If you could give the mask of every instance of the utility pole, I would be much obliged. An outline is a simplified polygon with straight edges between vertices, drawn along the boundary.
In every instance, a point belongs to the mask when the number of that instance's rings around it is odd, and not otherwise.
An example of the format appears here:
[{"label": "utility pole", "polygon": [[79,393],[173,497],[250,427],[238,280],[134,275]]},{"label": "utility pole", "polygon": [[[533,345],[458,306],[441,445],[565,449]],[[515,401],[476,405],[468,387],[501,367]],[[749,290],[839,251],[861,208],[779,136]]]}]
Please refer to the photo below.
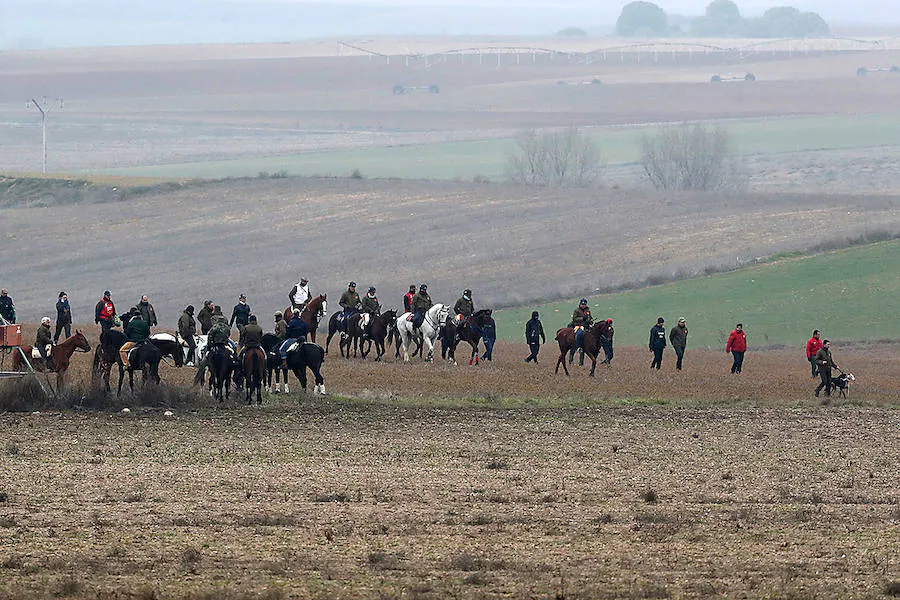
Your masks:
[{"label": "utility pole", "polygon": [[[46,175],[47,169],[47,126],[46,121],[47,115],[50,111],[50,106],[44,97],[40,103],[35,99],[31,99],[31,103],[37,108],[41,115],[42,135],[42,173]],[[57,99],[58,107],[62,108],[63,103],[62,99]]]}]

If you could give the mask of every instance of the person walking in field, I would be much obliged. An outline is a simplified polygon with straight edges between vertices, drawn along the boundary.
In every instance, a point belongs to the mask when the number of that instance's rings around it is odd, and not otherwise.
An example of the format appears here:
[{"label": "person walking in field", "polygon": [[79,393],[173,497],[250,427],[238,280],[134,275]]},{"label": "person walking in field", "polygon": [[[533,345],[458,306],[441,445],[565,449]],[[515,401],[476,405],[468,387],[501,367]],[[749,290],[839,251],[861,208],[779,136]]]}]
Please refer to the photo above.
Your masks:
[{"label": "person walking in field", "polygon": [[654,355],[650,368],[660,370],[664,351],[667,345],[666,340],[666,334],[663,317],[659,317],[656,324],[650,329],[649,348]]},{"label": "person walking in field", "polygon": [[487,320],[481,325],[482,337],[485,347],[485,351],[482,357],[485,360],[492,362],[492,355],[493,349],[496,339],[496,324],[492,316],[488,316]]},{"label": "person walking in field", "polygon": [[738,323],[729,336],[726,346],[726,352],[733,354],[733,363],[731,369],[731,374],[740,374],[742,371],[742,366],[745,353],[747,349],[747,342],[742,323]]},{"label": "person walking in field", "polygon": [[677,358],[676,369],[680,371],[682,369],[688,331],[686,324],[685,318],[681,317],[678,321],[676,326],[670,330],[669,340]]},{"label": "person walking in field", "polygon": [[209,332],[213,325],[212,318],[215,306],[212,300],[206,300],[203,306],[197,316],[197,320],[200,324],[201,328],[201,335],[208,335]]},{"label": "person walking in field", "polygon": [[140,302],[137,306],[143,320],[150,327],[154,327],[158,325],[157,315],[154,308],[150,302],[147,295],[142,295]]},{"label": "person walking in field", "polygon": [[193,305],[188,305],[183,312],[177,323],[178,332],[183,341],[187,344],[188,348],[187,360],[185,362],[185,366],[193,366],[196,362],[196,343],[195,339],[196,331],[196,322],[193,315],[195,310]]},{"label": "person walking in field", "polygon": [[525,330],[525,338],[530,350],[530,355],[524,359],[526,363],[533,362],[538,365],[538,355],[541,344],[546,343],[545,333],[542,324],[540,320],[538,311],[533,311],[530,320],[526,323]]},{"label": "person walking in field", "polygon": [[114,326],[116,317],[116,311],[115,306],[111,299],[111,294],[109,290],[106,290],[102,298],[97,304],[95,308],[95,322],[101,326],[101,337]]},{"label": "person walking in field", "polygon": [[823,340],[821,348],[816,352],[815,360],[821,380],[814,393],[817,398],[824,387],[826,397],[831,395],[832,387],[832,370],[841,368],[834,363],[830,347],[830,340]]},{"label": "person walking in field", "polygon": [[614,355],[613,344],[614,330],[612,318],[607,318],[606,322],[608,326],[606,336],[602,338],[601,343],[605,356],[604,361],[600,364],[606,364],[611,366],[611,361]]},{"label": "person walking in field", "polygon": [[6,288],[0,290],[0,316],[10,324],[16,324],[16,310],[14,302],[11,296],[10,297]]},{"label": "person walking in field", "polygon": [[56,302],[57,316],[53,341],[54,344],[58,343],[61,332],[65,331],[65,339],[71,338],[71,332],[72,316],[67,294],[64,291],[59,293],[57,304]]},{"label": "person walking in field", "polygon": [[240,333],[249,322],[249,317],[251,313],[251,309],[247,303],[246,294],[240,294],[238,303],[233,308],[233,310],[229,325],[230,326],[237,324],[237,328]]},{"label": "person walking in field", "polygon": [[816,361],[816,356],[819,350],[822,348],[823,344],[820,338],[820,334],[819,330],[814,330],[811,337],[806,344],[806,353],[807,359],[811,366],[811,374],[812,378],[816,378],[818,375],[818,371]]}]

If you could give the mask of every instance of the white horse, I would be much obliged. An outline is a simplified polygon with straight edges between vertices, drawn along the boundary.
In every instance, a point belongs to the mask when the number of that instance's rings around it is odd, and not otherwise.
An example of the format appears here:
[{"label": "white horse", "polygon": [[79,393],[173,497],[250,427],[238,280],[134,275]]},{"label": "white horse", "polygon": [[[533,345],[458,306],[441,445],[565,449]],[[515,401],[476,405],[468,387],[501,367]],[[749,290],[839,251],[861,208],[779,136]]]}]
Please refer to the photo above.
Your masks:
[{"label": "white horse", "polygon": [[151,336],[151,339],[158,339],[176,342],[182,346],[184,357],[184,364],[187,366],[195,366],[199,365],[201,360],[206,357],[208,335],[195,335],[194,339],[196,347],[195,354],[193,362],[189,364],[187,361],[189,353],[189,348],[187,344],[182,338],[180,334],[173,335],[168,333],[159,333]]},{"label": "white horse", "polygon": [[[426,313],[420,329],[423,339],[428,351],[425,359],[429,363],[433,358],[435,343],[440,329],[450,313],[450,308],[442,304],[434,304]],[[417,335],[409,318],[412,313],[405,313],[397,318],[396,324],[402,345],[405,363],[410,361],[408,349],[410,344]]]}]

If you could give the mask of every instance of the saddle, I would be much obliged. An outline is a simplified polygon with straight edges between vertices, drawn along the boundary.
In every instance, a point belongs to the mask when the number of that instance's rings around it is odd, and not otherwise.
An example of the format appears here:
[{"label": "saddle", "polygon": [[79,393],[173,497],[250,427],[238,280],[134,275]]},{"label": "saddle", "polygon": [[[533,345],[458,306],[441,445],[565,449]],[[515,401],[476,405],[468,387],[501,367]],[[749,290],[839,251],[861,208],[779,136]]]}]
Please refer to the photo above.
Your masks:
[{"label": "saddle", "polygon": [[[32,349],[32,354],[31,359],[41,359],[42,357],[37,347]],[[46,350],[48,358],[52,357],[52,352],[53,346],[51,345],[47,345]]]}]

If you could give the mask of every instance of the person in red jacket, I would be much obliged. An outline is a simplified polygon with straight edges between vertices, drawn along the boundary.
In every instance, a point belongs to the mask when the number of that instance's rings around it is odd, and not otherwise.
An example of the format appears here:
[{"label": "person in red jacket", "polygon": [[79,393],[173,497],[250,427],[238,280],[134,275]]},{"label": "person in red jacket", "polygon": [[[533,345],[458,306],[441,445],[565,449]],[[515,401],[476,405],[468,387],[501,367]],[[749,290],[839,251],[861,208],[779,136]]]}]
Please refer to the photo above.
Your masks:
[{"label": "person in red jacket", "polygon": [[732,353],[733,357],[733,363],[731,370],[731,374],[740,374],[742,369],[742,365],[747,346],[746,336],[743,330],[743,325],[739,322],[731,333],[726,344],[726,352]]},{"label": "person in red jacket", "polygon": [[404,295],[403,299],[404,311],[408,313],[408,312],[412,312],[411,303],[416,294],[416,285],[409,285],[409,291]]},{"label": "person in red jacket", "polygon": [[812,379],[818,377],[818,371],[815,359],[818,350],[822,348],[822,342],[820,339],[820,334],[819,330],[814,330],[811,337],[806,344],[806,351],[807,359],[811,366]]}]

